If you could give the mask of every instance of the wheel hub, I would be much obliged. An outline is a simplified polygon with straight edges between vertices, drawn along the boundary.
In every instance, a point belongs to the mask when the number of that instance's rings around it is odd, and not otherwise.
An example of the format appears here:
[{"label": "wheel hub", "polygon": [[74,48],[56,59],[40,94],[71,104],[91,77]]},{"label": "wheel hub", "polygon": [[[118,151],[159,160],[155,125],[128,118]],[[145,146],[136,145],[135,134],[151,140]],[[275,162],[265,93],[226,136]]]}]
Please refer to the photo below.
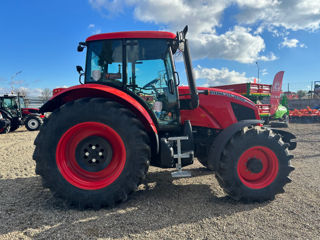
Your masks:
[{"label": "wheel hub", "polygon": [[252,158],[248,160],[247,164],[247,168],[250,172],[255,173],[256,173],[256,174],[261,172],[263,168],[263,165],[261,160],[256,158]]},{"label": "wheel hub", "polygon": [[110,163],[112,159],[113,153],[112,148],[109,142],[105,139],[99,136],[91,136],[82,140],[78,145],[76,149],[76,160],[80,167],[87,171],[92,172],[97,172],[102,170],[106,168]]},{"label": "wheel hub", "polygon": [[34,129],[38,127],[38,123],[37,120],[33,119],[32,119],[28,121],[28,124],[29,128]]}]

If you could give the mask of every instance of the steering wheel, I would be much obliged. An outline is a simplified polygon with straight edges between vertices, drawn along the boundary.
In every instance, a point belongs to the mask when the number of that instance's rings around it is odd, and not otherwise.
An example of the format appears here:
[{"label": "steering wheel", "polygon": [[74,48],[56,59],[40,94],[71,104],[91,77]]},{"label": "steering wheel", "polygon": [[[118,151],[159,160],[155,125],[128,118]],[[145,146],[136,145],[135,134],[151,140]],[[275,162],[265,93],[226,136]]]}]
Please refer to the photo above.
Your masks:
[{"label": "steering wheel", "polygon": [[149,90],[155,90],[155,86],[154,85],[161,79],[155,79],[151,81],[143,86],[142,89]]},{"label": "steering wheel", "polygon": [[159,93],[156,87],[155,88],[155,84],[159,81],[161,80],[159,79],[155,79],[151,81],[143,86],[142,89],[149,90],[153,90],[155,93],[157,98],[159,97]]}]

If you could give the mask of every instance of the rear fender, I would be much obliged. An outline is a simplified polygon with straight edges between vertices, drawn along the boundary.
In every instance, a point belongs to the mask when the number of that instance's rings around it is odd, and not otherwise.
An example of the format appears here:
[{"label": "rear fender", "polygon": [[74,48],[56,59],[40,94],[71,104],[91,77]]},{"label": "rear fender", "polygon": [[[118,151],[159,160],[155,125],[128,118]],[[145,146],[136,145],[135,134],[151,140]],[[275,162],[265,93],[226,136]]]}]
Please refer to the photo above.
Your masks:
[{"label": "rear fender", "polygon": [[0,111],[2,113],[3,117],[8,119],[11,120],[13,119],[13,116],[12,115],[9,111],[2,109]]},{"label": "rear fender", "polygon": [[222,153],[226,145],[231,138],[235,133],[239,131],[243,128],[247,126],[258,125],[256,124],[261,124],[265,121],[261,120],[256,120],[252,119],[254,120],[243,120],[233,124],[223,130],[215,139],[212,144],[210,148],[209,154],[210,158],[208,158],[208,163],[209,169],[217,169],[217,164],[219,161]]},{"label": "rear fender", "polygon": [[74,101],[78,99],[85,98],[102,98],[111,99],[127,107],[136,114],[145,127],[151,138],[152,144],[157,154],[159,151],[159,144],[157,126],[156,128],[155,122],[152,118],[146,107],[145,107],[136,99],[125,92],[115,88],[99,84],[83,84],[67,88],[56,94],[47,102],[40,108],[40,113],[51,112],[68,102]]}]

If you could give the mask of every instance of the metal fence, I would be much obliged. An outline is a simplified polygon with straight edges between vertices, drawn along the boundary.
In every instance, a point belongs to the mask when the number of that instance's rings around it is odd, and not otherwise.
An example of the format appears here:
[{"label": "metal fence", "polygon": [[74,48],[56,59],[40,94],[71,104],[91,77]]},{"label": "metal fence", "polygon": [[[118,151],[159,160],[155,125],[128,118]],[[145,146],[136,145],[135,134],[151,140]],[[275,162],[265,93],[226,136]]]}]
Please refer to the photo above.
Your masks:
[{"label": "metal fence", "polygon": [[46,101],[45,101],[38,97],[31,97],[23,99],[25,100],[26,107],[33,108],[38,108],[42,106]]}]

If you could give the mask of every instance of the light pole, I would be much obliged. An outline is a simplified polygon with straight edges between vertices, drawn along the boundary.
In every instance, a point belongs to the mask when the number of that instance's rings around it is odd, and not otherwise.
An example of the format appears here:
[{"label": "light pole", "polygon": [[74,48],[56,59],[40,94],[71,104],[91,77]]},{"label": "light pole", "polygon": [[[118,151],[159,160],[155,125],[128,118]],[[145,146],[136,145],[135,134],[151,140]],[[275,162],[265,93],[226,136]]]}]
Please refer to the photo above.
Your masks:
[{"label": "light pole", "polygon": [[258,75],[258,84],[259,82],[259,66],[257,60],[256,63],[257,67],[258,73],[257,71]]},{"label": "light pole", "polygon": [[22,73],[22,70],[21,70],[17,72],[13,75],[12,74],[10,85],[11,83],[11,90],[13,93],[14,89],[14,78],[18,75]]}]

